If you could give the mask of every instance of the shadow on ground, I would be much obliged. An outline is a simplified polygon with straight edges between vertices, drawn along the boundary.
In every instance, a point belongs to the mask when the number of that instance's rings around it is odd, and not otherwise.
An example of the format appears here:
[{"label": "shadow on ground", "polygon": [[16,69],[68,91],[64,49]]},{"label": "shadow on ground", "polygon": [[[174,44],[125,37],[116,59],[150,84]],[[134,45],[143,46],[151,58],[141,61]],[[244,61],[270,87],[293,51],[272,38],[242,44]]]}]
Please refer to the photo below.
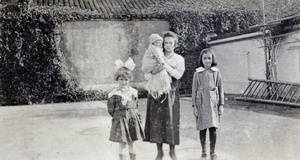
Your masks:
[{"label": "shadow on ground", "polygon": [[[274,115],[292,118],[299,119],[300,119],[300,108],[292,106],[284,105],[273,104],[267,103],[263,103],[244,101],[240,101],[233,99],[239,95],[236,95],[226,94],[225,97],[225,107],[235,109],[249,111],[266,114]],[[191,98],[184,98],[184,96],[181,100],[187,101],[191,101]]]}]

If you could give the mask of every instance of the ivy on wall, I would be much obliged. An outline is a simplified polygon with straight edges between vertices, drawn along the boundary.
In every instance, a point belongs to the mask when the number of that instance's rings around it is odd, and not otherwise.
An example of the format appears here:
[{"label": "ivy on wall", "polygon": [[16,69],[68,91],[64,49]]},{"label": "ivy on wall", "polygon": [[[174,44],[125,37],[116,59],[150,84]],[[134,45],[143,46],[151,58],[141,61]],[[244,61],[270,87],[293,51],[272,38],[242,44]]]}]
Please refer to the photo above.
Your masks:
[{"label": "ivy on wall", "polygon": [[250,27],[255,25],[262,21],[258,12],[249,11],[243,8],[216,8],[209,11],[205,10],[205,12],[188,11],[172,12],[168,18],[172,30],[177,33],[180,37],[179,42],[179,46],[176,50],[176,52],[184,56],[185,60],[186,70],[181,80],[183,82],[181,86],[181,94],[191,95],[191,90],[193,74],[195,70],[198,66],[198,57],[202,49],[209,47],[208,42],[210,38],[215,36],[227,34],[235,32],[239,32]]},{"label": "ivy on wall", "polygon": [[11,5],[3,7],[0,13],[1,33],[0,37],[1,69],[2,78],[1,82],[3,96],[5,97],[6,105],[12,105],[59,102],[76,101],[81,100],[84,93],[77,89],[77,84],[68,70],[64,57],[59,49],[61,31],[60,26],[62,20],[74,17],[76,16],[67,16],[62,12],[55,12],[49,13],[45,8],[38,11],[27,11],[26,5]]},{"label": "ivy on wall", "polygon": [[[69,61],[67,53],[63,52],[62,46],[63,40],[62,23],[66,21],[85,20],[101,19],[103,17],[95,12],[83,10],[77,8],[59,7],[51,8],[47,7],[29,8],[26,0],[17,4],[0,6],[0,28],[2,32],[0,32],[0,53],[2,93],[5,99],[5,105],[39,104],[46,103],[73,102],[87,100],[101,100],[106,99],[107,94],[100,91],[84,91],[78,88],[78,83],[67,64]],[[144,90],[140,93],[144,95]]]},{"label": "ivy on wall", "polygon": [[[0,27],[2,32],[0,34],[0,57],[2,80],[2,92],[6,100],[6,105],[13,105],[43,103],[72,102],[86,100],[100,100],[106,98],[106,94],[99,91],[83,91],[78,88],[77,82],[67,66],[68,59],[61,50],[59,45],[62,40],[62,35],[61,24],[65,21],[86,20],[99,19],[103,18],[95,12],[85,11],[78,9],[72,9],[63,7],[49,8],[45,8],[41,7],[28,9],[25,5],[12,5],[1,8],[0,13]],[[170,12],[162,17],[170,22],[171,30],[180,35],[179,45],[176,51],[184,57],[186,62],[186,71],[182,79],[181,94],[190,94],[191,90],[193,73],[197,65],[198,56],[201,50],[207,46],[207,42],[211,35],[219,35],[233,32],[237,32],[250,26],[257,24],[260,20],[258,15],[251,12],[235,8],[233,9],[218,9],[200,12],[190,11]],[[145,91],[141,91],[141,95],[145,95]]]},{"label": "ivy on wall", "polygon": [[59,63],[59,58],[55,50],[55,41],[54,36],[55,22],[51,20],[50,15],[44,14],[24,13],[21,7],[13,6],[14,8],[8,12],[2,12],[1,19],[1,42],[0,46],[1,58],[1,69],[3,77],[2,82],[2,89],[8,105],[24,104],[57,102],[56,98],[56,94],[65,90],[66,88],[66,80],[61,77],[60,68],[56,63]]}]

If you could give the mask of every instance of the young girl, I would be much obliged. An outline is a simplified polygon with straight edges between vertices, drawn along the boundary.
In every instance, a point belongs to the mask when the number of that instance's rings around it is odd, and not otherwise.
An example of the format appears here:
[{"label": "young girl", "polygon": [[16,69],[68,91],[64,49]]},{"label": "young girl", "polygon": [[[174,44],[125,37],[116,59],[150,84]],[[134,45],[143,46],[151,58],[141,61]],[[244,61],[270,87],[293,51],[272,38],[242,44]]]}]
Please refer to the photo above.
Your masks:
[{"label": "young girl", "polygon": [[119,60],[115,61],[117,72],[114,79],[118,81],[119,86],[111,91],[108,95],[107,109],[109,113],[112,117],[112,125],[109,140],[115,142],[119,142],[119,156],[120,160],[122,160],[126,158],[125,151],[126,146],[128,143],[129,156],[130,154],[130,160],[136,160],[136,154],[134,145],[134,141],[144,139],[144,134],[143,130],[141,126],[142,124],[138,110],[138,94],[137,90],[129,86],[129,82],[132,77],[131,71],[134,69],[135,65],[132,59],[130,58],[124,63]]},{"label": "young girl", "polygon": [[217,158],[215,153],[216,135],[217,137],[216,131],[219,126],[220,121],[220,117],[223,112],[224,99],[224,95],[221,75],[219,70],[215,66],[217,65],[214,52],[210,49],[204,49],[200,54],[199,58],[199,62],[200,66],[196,70],[193,76],[192,95],[192,103],[194,116],[196,117],[196,122],[197,130],[201,130],[200,131],[199,135],[202,148],[202,158],[206,159],[207,155],[206,146],[206,133],[207,129],[209,130],[210,148],[210,154],[211,160],[216,160]]},{"label": "young girl", "polygon": [[[149,38],[150,42],[148,49],[147,49],[143,58],[143,63],[142,70],[146,73],[152,73],[154,69],[157,65],[163,65],[167,63],[172,66],[169,61],[165,61],[162,47],[163,39],[162,37],[155,33],[151,34]],[[154,75],[151,74],[147,80],[146,88],[149,93],[150,94],[156,99],[160,97],[162,94],[167,93],[171,90],[171,84],[172,80],[170,75],[168,74],[166,70],[163,70],[158,73]]]}]

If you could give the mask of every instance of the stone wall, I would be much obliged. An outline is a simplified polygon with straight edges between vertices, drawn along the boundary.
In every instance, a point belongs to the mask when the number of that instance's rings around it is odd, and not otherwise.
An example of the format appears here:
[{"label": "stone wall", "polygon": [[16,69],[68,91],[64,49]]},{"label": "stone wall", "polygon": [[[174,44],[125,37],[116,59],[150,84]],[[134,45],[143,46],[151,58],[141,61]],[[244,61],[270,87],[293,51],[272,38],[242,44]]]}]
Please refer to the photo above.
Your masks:
[{"label": "stone wall", "polygon": [[141,63],[145,50],[149,46],[149,41],[148,37],[153,33],[160,33],[163,31],[169,30],[169,23],[165,21],[118,21],[96,20],[94,21],[81,21],[67,22],[63,24],[63,32],[64,34],[61,46],[64,55],[68,61],[69,68],[78,81],[79,87],[85,90],[110,90],[116,83],[114,79],[114,75],[115,71],[114,66],[114,61],[118,59],[125,61],[128,57],[132,57],[136,64],[136,68],[133,72],[134,79],[132,81],[133,85],[137,85],[137,87],[141,87],[141,83],[145,82],[144,75],[141,69]]}]

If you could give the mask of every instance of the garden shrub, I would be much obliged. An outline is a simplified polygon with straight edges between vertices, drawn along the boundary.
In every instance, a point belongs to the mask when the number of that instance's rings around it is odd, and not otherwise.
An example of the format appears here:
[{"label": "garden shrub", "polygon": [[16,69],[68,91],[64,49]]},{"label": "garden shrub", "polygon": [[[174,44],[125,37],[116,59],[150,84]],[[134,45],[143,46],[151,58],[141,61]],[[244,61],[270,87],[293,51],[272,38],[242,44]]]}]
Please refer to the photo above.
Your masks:
[{"label": "garden shrub", "polygon": [[60,34],[59,27],[61,20],[57,15],[50,14],[47,12],[27,11],[26,5],[10,5],[3,8],[2,7],[0,20],[1,26],[0,44],[2,81],[2,91],[7,105],[33,104],[40,103],[66,102],[75,101],[79,101],[82,94],[80,90],[77,89],[77,85],[66,67],[65,61],[58,48],[59,40],[57,34]]},{"label": "garden shrub", "polygon": [[[0,13],[0,27],[2,32],[0,34],[0,57],[2,80],[2,92],[6,100],[6,105],[34,104],[41,103],[73,102],[87,100],[102,100],[107,98],[107,93],[103,93],[99,91],[84,91],[78,88],[78,83],[70,71],[67,64],[68,59],[64,54],[59,45],[62,40],[62,34],[61,24],[66,21],[103,19],[103,16],[99,15],[95,12],[81,10],[76,8],[57,7],[53,8],[49,7],[28,8],[25,0],[23,5],[8,5],[1,8]],[[197,61],[200,51],[207,46],[207,42],[212,35],[221,35],[226,33],[237,32],[250,26],[257,24],[260,20],[258,14],[238,8],[221,9],[198,11],[176,11],[160,15],[162,19],[166,19],[170,22],[171,30],[175,32],[180,36],[178,49],[176,47],[176,52],[180,54],[185,58],[186,66],[186,70],[182,79],[181,94],[190,94],[191,90],[193,73],[197,65]],[[139,95],[146,97],[145,90],[140,90]],[[155,18],[160,17],[157,15],[153,15]]]},{"label": "garden shrub", "polygon": [[181,86],[180,93],[186,95],[190,95],[191,93],[192,82],[193,74],[198,65],[198,57],[201,50],[209,46],[207,42],[215,36],[228,34],[241,31],[257,24],[261,21],[260,16],[257,12],[247,10],[243,8],[238,8],[234,7],[232,8],[216,8],[212,10],[207,11],[207,10],[200,12],[193,11],[189,11],[171,12],[167,19],[170,23],[171,29],[175,32],[180,36],[179,42],[179,46],[176,50],[176,52],[182,55],[185,59],[186,70],[181,80],[182,81]]}]

